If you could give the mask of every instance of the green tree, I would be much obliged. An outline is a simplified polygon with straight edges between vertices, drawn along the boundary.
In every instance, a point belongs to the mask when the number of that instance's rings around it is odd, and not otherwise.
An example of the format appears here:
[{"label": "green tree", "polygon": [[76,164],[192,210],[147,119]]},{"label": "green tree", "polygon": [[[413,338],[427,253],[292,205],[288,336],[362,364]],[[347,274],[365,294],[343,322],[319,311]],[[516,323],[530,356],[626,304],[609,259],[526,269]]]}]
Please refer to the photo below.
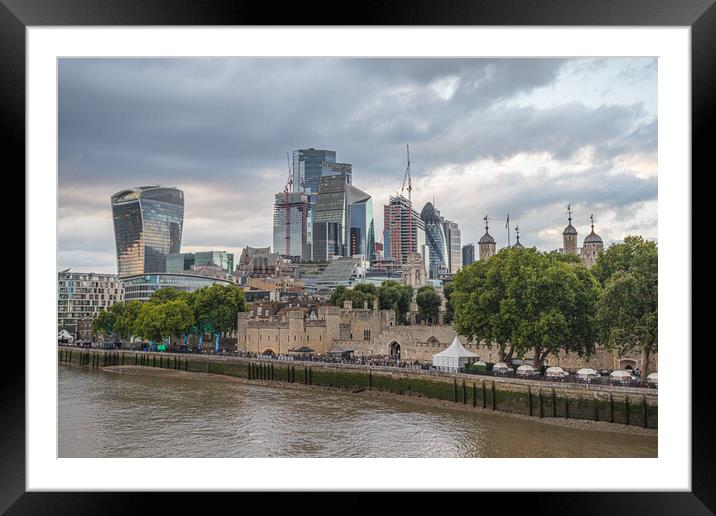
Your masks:
[{"label": "green tree", "polygon": [[187,333],[194,324],[194,314],[185,299],[175,299],[162,303],[143,303],[138,313],[135,328],[139,336],[157,342],[161,341],[168,337],[175,339]]},{"label": "green tree", "polygon": [[446,299],[446,310],[444,319],[446,324],[452,324],[454,317],[454,312],[453,305],[451,299],[452,294],[454,290],[454,285],[451,281],[444,284],[443,290],[443,294]]},{"label": "green tree", "polygon": [[626,236],[623,243],[612,245],[603,252],[592,269],[593,273],[602,286],[606,286],[607,281],[618,271],[629,272],[633,269],[640,271],[640,274],[652,274],[656,277],[656,267],[658,251],[656,242],[646,240],[640,236]]},{"label": "green tree", "polygon": [[455,316],[454,325],[459,333],[471,339],[482,340],[489,346],[493,343],[498,345],[501,360],[509,361],[514,354],[521,356],[531,349],[534,353],[534,367],[540,368],[546,356],[564,351],[587,355],[593,351],[595,337],[593,319],[599,291],[598,286],[588,269],[580,263],[572,263],[555,256],[541,253],[534,249],[508,249],[502,250],[489,260],[477,262],[459,272],[453,280],[454,288],[451,297]]},{"label": "green tree", "polygon": [[406,323],[406,316],[410,309],[410,304],[412,300],[413,288],[408,285],[404,285],[392,280],[387,280],[383,282],[378,294],[380,309],[391,309],[395,311],[396,315],[396,323],[401,324]]},{"label": "green tree", "polygon": [[132,301],[124,303],[116,303],[112,306],[112,310],[120,304],[121,308],[118,312],[114,326],[114,330],[117,336],[122,340],[128,340],[132,337],[138,335],[136,328],[136,322],[143,303],[139,301]]},{"label": "green tree", "polygon": [[419,288],[416,295],[416,301],[421,321],[434,324],[438,321],[440,308],[442,303],[442,299],[433,286],[424,286]]},{"label": "green tree", "polygon": [[103,309],[101,310],[93,322],[93,327],[92,331],[94,335],[103,334],[115,336],[115,332],[114,328],[117,318],[116,311],[118,310],[113,308],[123,303],[119,303],[115,303],[109,310]]},{"label": "green tree", "polygon": [[247,307],[243,290],[233,285],[220,285],[216,284],[195,291],[190,298],[191,307],[194,311],[195,321],[195,327],[199,332],[217,335],[235,330],[237,326],[237,313],[246,311]]},{"label": "green tree", "polygon": [[148,302],[155,304],[161,304],[170,301],[180,299],[188,300],[191,294],[185,291],[170,287],[164,287],[152,293]]},{"label": "green tree", "polygon": [[599,301],[596,319],[601,340],[610,349],[616,349],[620,355],[636,352],[643,354],[643,375],[648,376],[650,357],[658,351],[658,250],[655,242],[647,241],[640,237],[627,236],[623,244],[616,244],[609,247],[598,260],[594,268],[604,286]]}]

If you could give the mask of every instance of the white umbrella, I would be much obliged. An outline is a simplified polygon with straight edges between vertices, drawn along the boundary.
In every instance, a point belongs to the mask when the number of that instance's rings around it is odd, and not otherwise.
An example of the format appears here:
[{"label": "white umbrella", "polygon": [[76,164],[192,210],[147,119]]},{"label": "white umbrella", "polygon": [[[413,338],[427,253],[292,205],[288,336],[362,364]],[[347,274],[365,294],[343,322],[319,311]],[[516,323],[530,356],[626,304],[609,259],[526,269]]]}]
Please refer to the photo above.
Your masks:
[{"label": "white umbrella", "polygon": [[647,376],[647,381],[654,383],[658,383],[658,374],[659,373],[655,372],[650,374]]},{"label": "white umbrella", "polygon": [[518,367],[516,373],[522,375],[526,375],[534,373],[534,367],[529,365],[522,365]]},{"label": "white umbrella", "polygon": [[554,366],[550,367],[548,367],[545,372],[545,376],[562,376],[566,374],[564,370],[560,367]]},{"label": "white umbrella", "polygon": [[616,379],[632,379],[632,374],[625,370],[616,370],[616,371],[611,372],[610,377]]},{"label": "white umbrella", "polygon": [[474,363],[475,366],[482,367],[486,367],[487,364],[483,361],[478,361]]},{"label": "white umbrella", "polygon": [[493,369],[509,369],[509,365],[508,367],[507,364],[503,362],[499,362],[499,363],[494,364]]},{"label": "white umbrella", "polygon": [[596,370],[589,368],[583,368],[579,370],[576,372],[577,377],[584,377],[599,376],[599,374]]}]

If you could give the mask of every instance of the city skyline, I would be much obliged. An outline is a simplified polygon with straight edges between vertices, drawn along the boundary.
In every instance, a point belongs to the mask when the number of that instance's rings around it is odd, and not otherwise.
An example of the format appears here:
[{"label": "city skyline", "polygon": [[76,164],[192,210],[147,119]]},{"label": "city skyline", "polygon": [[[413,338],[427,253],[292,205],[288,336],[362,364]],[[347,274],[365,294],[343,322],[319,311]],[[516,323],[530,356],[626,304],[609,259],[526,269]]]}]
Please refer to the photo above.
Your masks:
[{"label": "city skyline", "polygon": [[[341,162],[352,163],[353,183],[373,197],[376,236],[383,232],[383,207],[400,188],[405,168],[404,145],[410,142],[413,208],[419,211],[432,198],[444,217],[459,224],[463,244],[476,243],[484,232],[482,217],[488,213],[498,249],[507,245],[504,221],[509,211],[512,225],[519,224],[521,243],[544,250],[560,249],[568,203],[573,205],[573,223],[579,234],[579,246],[590,230],[590,214],[606,246],[633,232],[655,240],[657,233],[656,59],[254,59],[60,59],[59,71],[59,198],[57,267],[116,273],[116,258],[109,196],[122,189],[144,184],[174,185],[186,192],[182,252],[220,248],[239,255],[243,246],[271,246],[274,196],[287,182],[286,152],[308,147],[336,150]],[[254,82],[239,80],[247,72]]]}]

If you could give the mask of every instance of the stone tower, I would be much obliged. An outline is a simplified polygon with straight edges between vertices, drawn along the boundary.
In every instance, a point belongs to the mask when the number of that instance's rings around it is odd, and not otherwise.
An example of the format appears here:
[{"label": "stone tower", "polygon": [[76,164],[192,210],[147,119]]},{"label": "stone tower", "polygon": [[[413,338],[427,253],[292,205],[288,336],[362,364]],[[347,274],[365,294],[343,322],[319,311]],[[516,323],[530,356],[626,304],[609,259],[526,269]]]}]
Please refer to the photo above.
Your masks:
[{"label": "stone tower", "polygon": [[563,253],[566,254],[577,255],[577,231],[571,224],[572,220],[571,213],[571,203],[568,207],[568,219],[569,223],[567,227],[563,230]]},{"label": "stone tower", "polygon": [[590,215],[591,225],[591,233],[585,237],[581,253],[581,257],[584,263],[589,267],[593,266],[596,262],[598,258],[603,252],[604,248],[602,238],[594,232],[594,222],[593,215]]},{"label": "stone tower", "polygon": [[479,259],[482,260],[490,258],[496,254],[496,242],[493,237],[489,233],[488,218],[487,214],[484,218],[486,232],[480,239],[478,243],[479,247]]}]

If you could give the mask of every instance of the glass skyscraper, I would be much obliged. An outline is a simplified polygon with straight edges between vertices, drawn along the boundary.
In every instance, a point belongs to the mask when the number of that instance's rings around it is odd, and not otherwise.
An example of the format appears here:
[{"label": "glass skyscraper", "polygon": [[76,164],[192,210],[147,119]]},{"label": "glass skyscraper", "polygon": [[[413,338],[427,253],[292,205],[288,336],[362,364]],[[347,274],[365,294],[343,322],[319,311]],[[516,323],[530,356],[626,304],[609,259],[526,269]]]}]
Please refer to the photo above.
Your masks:
[{"label": "glass skyscraper", "polygon": [[428,271],[430,278],[439,278],[439,275],[448,272],[449,257],[447,244],[447,240],[444,229],[444,221],[439,212],[432,203],[428,202],[421,211],[420,217],[425,224],[426,240],[430,250],[430,259]]},{"label": "glass skyscraper", "polygon": [[183,192],[176,188],[155,185],[123,190],[115,194],[111,198],[117,253],[118,273],[120,277],[136,274],[162,272],[166,271],[166,257],[170,254],[178,253],[180,249],[183,223],[184,201]]},{"label": "glass skyscraper", "polygon": [[371,196],[350,184],[349,177],[344,174],[319,178],[318,199],[315,206],[313,222],[313,260],[330,260],[335,256],[351,256],[355,254],[364,255],[366,260],[370,260],[374,252],[374,226]]},{"label": "glass skyscraper", "polygon": [[293,192],[299,192],[309,194],[316,194],[318,191],[318,181],[321,177],[337,175],[346,175],[348,179],[347,183],[351,183],[352,165],[345,163],[336,163],[336,151],[309,148],[307,149],[299,149],[293,151]]}]

